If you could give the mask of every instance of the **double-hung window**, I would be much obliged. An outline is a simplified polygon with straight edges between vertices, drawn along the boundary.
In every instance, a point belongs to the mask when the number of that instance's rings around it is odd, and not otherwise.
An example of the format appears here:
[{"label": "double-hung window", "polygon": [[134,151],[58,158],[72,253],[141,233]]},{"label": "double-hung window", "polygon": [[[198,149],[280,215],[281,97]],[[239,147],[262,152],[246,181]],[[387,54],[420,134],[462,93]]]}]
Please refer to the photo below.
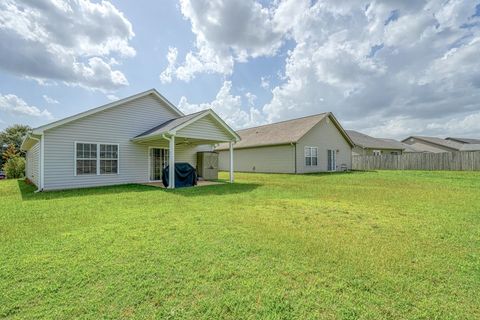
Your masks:
[{"label": "double-hung window", "polygon": [[97,145],[88,143],[76,143],[76,175],[86,175],[97,174]]},{"label": "double-hung window", "polygon": [[100,144],[100,174],[118,174],[118,145]]},{"label": "double-hung window", "polygon": [[312,147],[306,146],[304,150],[305,154],[305,165],[308,166],[317,166],[318,162],[318,148],[316,147]]},{"label": "double-hung window", "polygon": [[118,164],[119,158],[118,145],[116,144],[81,143],[77,142],[75,144],[75,175],[90,175],[113,174],[118,174],[119,162]]}]

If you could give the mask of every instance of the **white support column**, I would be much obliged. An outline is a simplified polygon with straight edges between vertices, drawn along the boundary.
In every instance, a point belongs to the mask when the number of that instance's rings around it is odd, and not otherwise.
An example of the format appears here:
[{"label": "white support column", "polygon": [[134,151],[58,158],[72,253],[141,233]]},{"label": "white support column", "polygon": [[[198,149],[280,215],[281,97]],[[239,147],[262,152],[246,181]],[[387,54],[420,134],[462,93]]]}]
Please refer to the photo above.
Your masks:
[{"label": "white support column", "polygon": [[174,189],[175,187],[175,136],[171,135],[169,142],[169,183],[168,188],[170,189]]},{"label": "white support column", "polygon": [[231,141],[229,142],[229,146],[230,164],[230,183],[233,183],[234,181],[234,170],[233,153],[233,142]]}]

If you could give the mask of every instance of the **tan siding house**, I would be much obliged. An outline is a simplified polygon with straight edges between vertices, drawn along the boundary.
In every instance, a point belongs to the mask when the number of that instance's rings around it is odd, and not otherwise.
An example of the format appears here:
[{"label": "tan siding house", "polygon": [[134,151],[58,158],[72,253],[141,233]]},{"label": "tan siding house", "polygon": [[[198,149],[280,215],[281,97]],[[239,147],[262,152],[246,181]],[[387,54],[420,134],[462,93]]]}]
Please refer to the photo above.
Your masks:
[{"label": "tan siding house", "polygon": [[[242,140],[234,145],[234,170],[246,172],[283,173],[302,173],[346,170],[351,169],[351,156],[353,143],[331,112],[310,116],[237,131]],[[219,170],[228,170],[228,160],[229,152],[226,144],[221,144],[216,149],[219,153]]]},{"label": "tan siding house", "polygon": [[353,149],[353,155],[358,155],[367,156],[371,155],[394,154],[401,154],[405,152],[412,152],[412,148],[407,149],[405,145],[400,142],[393,139],[377,138],[373,137],[357,131],[351,130],[346,130],[347,133],[353,141],[355,145]]},{"label": "tan siding house", "polygon": [[129,183],[140,183],[160,180],[163,167],[179,162],[187,162],[196,167],[197,151],[222,142],[234,142],[239,140],[238,135],[230,128],[211,110],[206,110],[185,116],[174,106],[153,89],[35,129],[23,142],[22,149],[27,150],[27,177],[41,190],[50,190],[111,185]]}]

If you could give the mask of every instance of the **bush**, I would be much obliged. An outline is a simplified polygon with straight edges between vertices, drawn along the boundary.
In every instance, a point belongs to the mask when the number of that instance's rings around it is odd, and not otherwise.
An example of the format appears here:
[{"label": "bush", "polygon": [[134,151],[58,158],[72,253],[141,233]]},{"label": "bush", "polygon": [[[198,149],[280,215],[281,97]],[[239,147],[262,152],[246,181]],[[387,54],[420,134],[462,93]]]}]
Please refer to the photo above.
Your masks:
[{"label": "bush", "polygon": [[25,158],[21,157],[16,156],[18,157],[13,157],[9,159],[8,160],[4,165],[3,168],[8,179],[15,179],[23,177],[25,172]]}]

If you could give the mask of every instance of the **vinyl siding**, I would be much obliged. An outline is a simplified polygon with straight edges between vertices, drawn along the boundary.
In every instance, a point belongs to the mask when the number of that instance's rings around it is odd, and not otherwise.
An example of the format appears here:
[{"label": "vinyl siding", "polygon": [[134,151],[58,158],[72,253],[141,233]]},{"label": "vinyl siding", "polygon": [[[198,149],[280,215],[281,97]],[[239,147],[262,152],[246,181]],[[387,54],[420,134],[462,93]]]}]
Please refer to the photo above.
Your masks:
[{"label": "vinyl siding", "polygon": [[176,135],[180,137],[194,137],[200,139],[212,140],[219,141],[229,141],[232,139],[231,134],[226,131],[216,120],[215,118],[210,115],[207,115],[193,123],[178,131]]},{"label": "vinyl siding", "polygon": [[[276,146],[252,148],[234,150],[234,171],[245,172],[281,173],[295,173],[295,157],[294,146],[290,145],[279,145],[281,146]],[[225,151],[219,151],[219,169],[227,171],[229,170],[229,150]]]},{"label": "vinyl siding", "polygon": [[26,156],[26,177],[31,181],[37,186],[39,185],[39,171],[40,143],[37,143],[27,151]]},{"label": "vinyl siding", "polygon": [[[162,123],[178,116],[169,108],[164,106],[162,102],[153,96],[149,95],[124,104],[86,117],[46,131],[44,136],[45,142],[44,189],[60,189],[142,182],[148,181],[149,176],[148,159],[148,144],[131,143],[130,139]],[[119,144],[119,174],[101,175],[74,175],[74,141],[82,142]],[[178,147],[176,161],[190,161],[195,160],[195,147]]]},{"label": "vinyl siding", "polygon": [[356,147],[353,148],[353,155],[373,155],[373,150],[380,150],[382,154],[390,154],[393,152],[398,152],[398,154],[402,154],[404,150],[400,149],[380,149],[368,148],[364,148],[356,146]]},{"label": "vinyl siding", "polygon": [[[340,151],[336,155],[336,160],[337,170],[340,170],[341,165],[345,164],[349,170],[351,167],[352,148],[351,147],[341,133],[330,119],[326,118],[321,121],[316,125],[303,137],[297,142],[297,173],[320,172],[327,171],[327,150],[331,149]],[[305,161],[304,150],[305,146],[316,147],[318,148],[318,162],[317,166],[306,166]]]}]

